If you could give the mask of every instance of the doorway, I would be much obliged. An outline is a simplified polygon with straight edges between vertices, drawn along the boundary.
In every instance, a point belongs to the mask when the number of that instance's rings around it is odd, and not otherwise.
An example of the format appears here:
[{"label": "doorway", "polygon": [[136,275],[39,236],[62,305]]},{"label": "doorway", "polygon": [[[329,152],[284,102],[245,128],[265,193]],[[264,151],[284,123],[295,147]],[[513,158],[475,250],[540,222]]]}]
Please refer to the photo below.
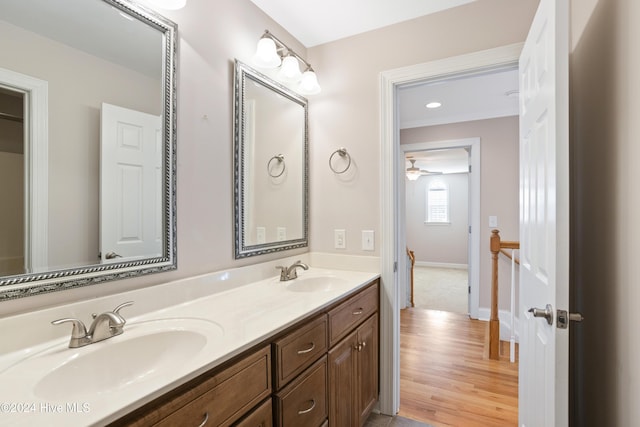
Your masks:
[{"label": "doorway", "polygon": [[507,46],[385,72],[381,76],[381,163],[382,239],[384,243],[381,248],[381,274],[384,298],[381,302],[381,387],[380,404],[382,412],[392,414],[399,410],[400,390],[399,383],[400,375],[399,348],[400,313],[403,297],[399,279],[406,266],[405,249],[399,242],[403,232],[398,210],[400,189],[403,189],[399,171],[405,164],[400,154],[397,91],[400,85],[415,83],[429,79],[442,79],[462,74],[485,73],[491,70],[517,66],[522,44]]},{"label": "doorway", "polygon": [[[432,297],[441,300],[439,304],[431,305],[431,308],[448,311],[447,306],[456,306],[457,311],[478,318],[479,294],[479,268],[480,248],[479,244],[480,198],[480,137],[464,139],[404,144],[399,145],[404,158],[413,157],[414,163],[425,168],[418,167],[418,171],[424,171],[418,179],[410,180],[405,168],[400,170],[398,207],[400,238],[400,243],[413,251],[415,257],[412,290],[410,277],[401,282],[409,297],[413,291],[413,298],[408,298],[403,307],[422,300],[422,296],[415,297],[423,284],[431,283]],[[445,206],[435,207],[445,210],[438,213],[439,218],[431,218],[433,206],[429,206],[429,194],[439,196],[446,192]],[[433,282],[434,273],[438,273],[455,279],[452,283],[444,285],[440,282]],[[419,284],[422,274],[426,273],[424,282]],[[408,206],[413,198],[413,207]],[[431,160],[419,162],[421,158]]]}]

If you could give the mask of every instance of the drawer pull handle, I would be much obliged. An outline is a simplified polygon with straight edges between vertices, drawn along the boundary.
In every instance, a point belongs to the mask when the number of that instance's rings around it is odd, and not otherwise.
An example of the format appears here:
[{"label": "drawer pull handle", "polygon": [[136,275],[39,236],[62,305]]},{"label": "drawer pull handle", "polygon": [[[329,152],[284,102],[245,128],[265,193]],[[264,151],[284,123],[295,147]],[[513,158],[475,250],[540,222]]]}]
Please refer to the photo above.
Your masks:
[{"label": "drawer pull handle", "polygon": [[206,425],[208,421],[209,416],[207,411],[204,415],[204,418],[202,422],[198,427],[202,427]]},{"label": "drawer pull handle", "polygon": [[302,410],[298,411],[298,415],[302,415],[310,412],[315,408],[316,404],[315,400],[313,398],[311,401],[311,405],[308,409],[304,410]]},{"label": "drawer pull handle", "polygon": [[356,311],[352,312],[353,315],[361,315],[364,311],[364,309],[362,308],[360,308]]},{"label": "drawer pull handle", "polygon": [[315,344],[316,343],[312,342],[310,347],[306,349],[302,350],[298,350],[297,353],[298,354],[300,355],[308,353],[314,350],[315,348]]}]

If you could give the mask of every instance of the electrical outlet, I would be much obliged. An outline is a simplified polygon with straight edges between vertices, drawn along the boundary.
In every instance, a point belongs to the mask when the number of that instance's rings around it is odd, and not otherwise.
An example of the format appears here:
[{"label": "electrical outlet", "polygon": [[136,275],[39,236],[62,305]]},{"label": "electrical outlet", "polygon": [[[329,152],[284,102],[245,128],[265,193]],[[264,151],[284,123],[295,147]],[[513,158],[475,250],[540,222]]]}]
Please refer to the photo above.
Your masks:
[{"label": "electrical outlet", "polygon": [[334,232],[334,247],[337,249],[346,249],[346,233],[344,229],[335,229]]},{"label": "electrical outlet", "polygon": [[498,217],[496,216],[489,216],[489,227],[492,228],[497,228],[498,226]]},{"label": "electrical outlet", "polygon": [[266,228],[264,227],[256,227],[256,240],[258,244],[264,244],[266,241]]},{"label": "electrical outlet", "polygon": [[374,241],[374,231],[372,230],[363,230],[362,233],[362,250],[370,251],[374,251],[375,246]]}]

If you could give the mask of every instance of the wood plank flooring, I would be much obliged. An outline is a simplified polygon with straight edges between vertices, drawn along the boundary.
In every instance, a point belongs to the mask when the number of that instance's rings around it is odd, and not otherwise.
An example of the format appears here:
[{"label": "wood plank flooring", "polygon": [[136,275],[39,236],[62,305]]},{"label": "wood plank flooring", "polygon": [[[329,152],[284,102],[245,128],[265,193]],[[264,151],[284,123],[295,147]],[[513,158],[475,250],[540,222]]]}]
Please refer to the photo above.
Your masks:
[{"label": "wood plank flooring", "polygon": [[485,339],[488,322],[473,320],[462,314],[414,308],[408,308],[401,311],[400,364],[400,415],[437,426],[461,426],[468,427],[517,426],[518,388],[518,363],[509,363],[507,346],[502,360],[496,361],[488,359],[488,347]]}]

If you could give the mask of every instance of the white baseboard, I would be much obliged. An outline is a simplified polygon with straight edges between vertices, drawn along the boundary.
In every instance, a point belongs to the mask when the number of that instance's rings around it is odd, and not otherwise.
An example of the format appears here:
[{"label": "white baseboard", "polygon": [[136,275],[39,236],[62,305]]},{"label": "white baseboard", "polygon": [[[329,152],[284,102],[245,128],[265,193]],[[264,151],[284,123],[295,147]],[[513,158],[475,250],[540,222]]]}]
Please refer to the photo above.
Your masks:
[{"label": "white baseboard", "polygon": [[416,267],[428,267],[441,268],[462,269],[468,269],[468,264],[445,263],[430,262],[424,261],[416,261],[415,264]]},{"label": "white baseboard", "polygon": [[[500,322],[500,340],[505,341],[510,341],[511,337],[511,315],[509,311],[505,310],[499,310],[498,315]],[[478,318],[479,320],[488,321],[490,320],[490,309],[481,307],[478,314],[479,314]],[[514,316],[515,332],[515,342],[519,342],[519,320],[518,316]]]}]

